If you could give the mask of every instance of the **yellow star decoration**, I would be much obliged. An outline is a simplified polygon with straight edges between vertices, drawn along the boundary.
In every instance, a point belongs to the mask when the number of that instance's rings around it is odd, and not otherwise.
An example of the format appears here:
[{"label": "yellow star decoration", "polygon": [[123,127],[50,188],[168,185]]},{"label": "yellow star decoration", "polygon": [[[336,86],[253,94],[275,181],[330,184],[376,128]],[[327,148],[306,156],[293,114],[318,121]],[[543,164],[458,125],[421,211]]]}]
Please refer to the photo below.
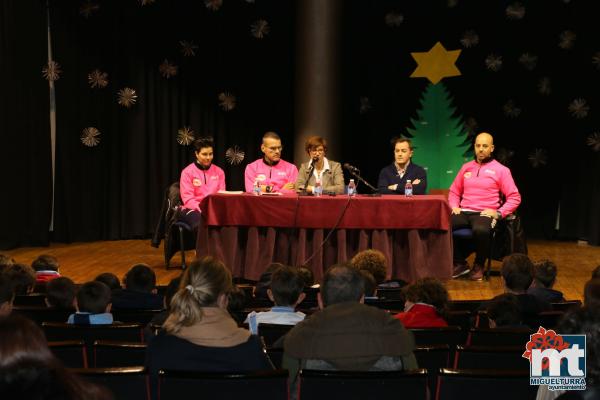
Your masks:
[{"label": "yellow star decoration", "polygon": [[410,77],[425,77],[430,80],[432,84],[436,84],[445,77],[461,76],[461,74],[455,64],[462,50],[453,50],[449,51],[445,49],[441,43],[437,42],[428,52],[412,52],[411,54],[417,63],[417,67]]}]

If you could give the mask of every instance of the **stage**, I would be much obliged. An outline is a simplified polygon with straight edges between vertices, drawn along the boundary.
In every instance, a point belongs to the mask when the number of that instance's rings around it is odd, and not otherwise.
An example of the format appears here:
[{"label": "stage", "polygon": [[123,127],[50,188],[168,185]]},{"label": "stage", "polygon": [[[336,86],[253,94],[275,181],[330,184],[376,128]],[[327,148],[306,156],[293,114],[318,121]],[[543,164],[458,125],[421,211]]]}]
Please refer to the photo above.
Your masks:
[{"label": "stage", "polygon": [[[136,263],[145,263],[151,266],[156,273],[158,284],[166,284],[181,271],[177,269],[165,270],[162,245],[159,249],[150,246],[150,239],[140,240],[104,241],[98,242],[63,244],[56,243],[48,247],[40,247],[20,248],[1,252],[13,257],[18,263],[30,264],[39,254],[51,254],[59,259],[61,275],[69,277],[77,283],[82,283],[93,279],[97,275],[103,272],[111,272],[122,278],[126,271]],[[569,300],[582,299],[584,283],[590,278],[592,270],[600,264],[600,247],[580,245],[574,242],[542,241],[529,241],[529,256],[535,261],[544,258],[551,259],[557,264],[559,271],[555,289],[562,291]],[[490,298],[502,292],[500,277],[496,276],[489,282],[473,282],[466,280],[451,280],[446,283],[452,299],[459,300]],[[175,255],[170,265],[178,265],[179,255]],[[186,252],[189,260],[193,259],[194,251]],[[500,262],[494,262],[492,268],[498,271]]]}]

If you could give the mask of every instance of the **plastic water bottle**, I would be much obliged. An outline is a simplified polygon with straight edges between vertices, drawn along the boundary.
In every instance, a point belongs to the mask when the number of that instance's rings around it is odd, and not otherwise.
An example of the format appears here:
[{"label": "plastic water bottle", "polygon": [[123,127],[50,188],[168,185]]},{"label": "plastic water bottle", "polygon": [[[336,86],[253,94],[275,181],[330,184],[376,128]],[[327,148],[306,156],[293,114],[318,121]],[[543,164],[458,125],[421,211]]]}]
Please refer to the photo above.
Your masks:
[{"label": "plastic water bottle", "polygon": [[354,181],[354,179],[350,179],[348,186],[347,192],[348,196],[352,197],[356,195],[356,185]]},{"label": "plastic water bottle", "polygon": [[413,195],[413,186],[411,180],[407,180],[405,186],[404,192],[406,197],[412,197]]},{"label": "plastic water bottle", "polygon": [[257,196],[260,195],[261,195],[261,189],[259,184],[257,180],[255,180],[253,186],[253,195]]},{"label": "plastic water bottle", "polygon": [[315,184],[313,188],[313,194],[315,197],[319,197],[321,196],[323,192],[323,188],[321,182],[321,180],[316,180]]}]

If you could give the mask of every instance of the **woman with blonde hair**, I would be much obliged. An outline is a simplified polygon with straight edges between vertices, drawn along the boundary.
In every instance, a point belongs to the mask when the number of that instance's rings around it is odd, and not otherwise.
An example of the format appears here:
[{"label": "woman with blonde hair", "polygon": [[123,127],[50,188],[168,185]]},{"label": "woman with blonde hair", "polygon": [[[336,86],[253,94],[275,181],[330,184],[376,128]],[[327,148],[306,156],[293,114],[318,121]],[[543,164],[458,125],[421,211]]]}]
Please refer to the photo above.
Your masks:
[{"label": "woman with blonde hair", "polygon": [[243,371],[273,369],[265,353],[259,337],[250,334],[248,330],[239,327],[227,311],[228,295],[233,286],[231,274],[223,263],[210,257],[194,261],[184,273],[178,290],[171,300],[170,313],[163,326],[163,330],[149,343],[146,358],[146,365],[151,376],[155,376],[160,369],[208,371],[214,372]]}]

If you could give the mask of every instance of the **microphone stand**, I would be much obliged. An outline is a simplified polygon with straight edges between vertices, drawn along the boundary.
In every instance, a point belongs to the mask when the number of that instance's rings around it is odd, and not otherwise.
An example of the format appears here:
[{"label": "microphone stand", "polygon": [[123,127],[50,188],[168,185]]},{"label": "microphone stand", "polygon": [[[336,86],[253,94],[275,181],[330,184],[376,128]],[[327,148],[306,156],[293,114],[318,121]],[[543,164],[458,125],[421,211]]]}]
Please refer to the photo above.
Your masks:
[{"label": "microphone stand", "polygon": [[357,169],[348,169],[351,175],[355,177],[359,181],[365,184],[368,188],[372,190],[374,192],[371,194],[365,194],[365,196],[376,197],[382,196],[378,189],[373,186],[363,178],[362,177],[359,173],[360,171]]},{"label": "microphone stand", "polygon": [[315,167],[316,161],[313,159],[311,164],[307,172],[304,188],[303,186],[302,190],[297,194],[300,196],[306,196],[310,195],[307,191],[308,182],[310,178],[314,171]]}]

